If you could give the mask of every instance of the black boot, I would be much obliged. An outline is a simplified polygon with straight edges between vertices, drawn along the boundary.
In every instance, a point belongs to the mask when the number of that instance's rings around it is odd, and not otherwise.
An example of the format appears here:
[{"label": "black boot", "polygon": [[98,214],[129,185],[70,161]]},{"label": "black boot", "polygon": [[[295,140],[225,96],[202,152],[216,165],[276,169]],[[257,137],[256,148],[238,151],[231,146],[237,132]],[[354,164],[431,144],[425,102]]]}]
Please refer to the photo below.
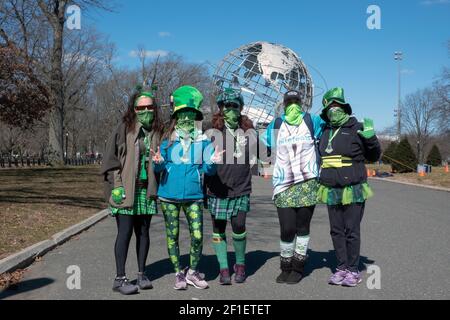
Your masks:
[{"label": "black boot", "polygon": [[292,259],[292,270],[288,277],[287,276],[286,283],[289,284],[296,284],[300,282],[300,281],[303,277],[304,272],[304,268],[307,258],[307,256],[299,255],[301,254],[294,253],[294,255]]},{"label": "black boot", "polygon": [[292,257],[286,258],[284,257],[280,257],[280,268],[282,272],[281,273],[276,279],[276,282],[279,283],[285,283],[292,270]]}]

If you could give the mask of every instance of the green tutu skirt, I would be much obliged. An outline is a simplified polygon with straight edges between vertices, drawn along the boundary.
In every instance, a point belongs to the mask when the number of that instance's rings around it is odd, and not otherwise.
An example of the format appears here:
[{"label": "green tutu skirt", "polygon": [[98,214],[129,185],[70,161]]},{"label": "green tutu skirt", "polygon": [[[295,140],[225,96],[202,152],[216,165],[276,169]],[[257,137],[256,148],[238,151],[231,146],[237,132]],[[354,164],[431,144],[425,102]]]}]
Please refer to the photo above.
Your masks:
[{"label": "green tutu skirt", "polygon": [[348,205],[354,203],[360,203],[364,202],[368,199],[373,196],[373,192],[367,182],[363,182],[365,183],[349,186],[342,188],[334,188],[320,185],[317,195],[317,202],[329,205]]}]

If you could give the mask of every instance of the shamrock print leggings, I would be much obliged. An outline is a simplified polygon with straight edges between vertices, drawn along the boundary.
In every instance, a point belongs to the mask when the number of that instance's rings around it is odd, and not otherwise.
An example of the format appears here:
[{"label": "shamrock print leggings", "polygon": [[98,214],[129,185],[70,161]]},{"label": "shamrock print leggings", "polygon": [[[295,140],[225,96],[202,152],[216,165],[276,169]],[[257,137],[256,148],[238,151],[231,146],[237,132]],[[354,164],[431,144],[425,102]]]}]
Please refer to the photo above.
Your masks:
[{"label": "shamrock print leggings", "polygon": [[195,271],[196,269],[202,254],[203,244],[203,211],[201,202],[194,202],[172,203],[161,201],[161,206],[165,220],[167,243],[168,251],[170,259],[174,267],[176,273],[181,272],[179,245],[179,217],[182,208],[187,218],[191,240],[190,253],[190,268]]}]

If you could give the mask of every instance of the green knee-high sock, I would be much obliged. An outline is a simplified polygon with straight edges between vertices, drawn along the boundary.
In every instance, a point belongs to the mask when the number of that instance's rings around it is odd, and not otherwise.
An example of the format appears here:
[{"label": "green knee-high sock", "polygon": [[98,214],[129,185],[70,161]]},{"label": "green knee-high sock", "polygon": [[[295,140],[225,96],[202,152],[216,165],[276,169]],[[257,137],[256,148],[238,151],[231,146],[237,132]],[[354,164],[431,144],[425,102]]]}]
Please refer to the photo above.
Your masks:
[{"label": "green knee-high sock", "polygon": [[212,239],[213,243],[213,247],[215,251],[219,264],[221,270],[226,269],[228,269],[227,250],[227,246],[226,237],[225,233],[220,234],[216,233],[213,233],[213,237]]},{"label": "green knee-high sock", "polygon": [[232,233],[234,249],[235,249],[236,260],[236,264],[245,265],[246,242],[246,237],[247,233],[245,232],[241,234],[238,234]]}]

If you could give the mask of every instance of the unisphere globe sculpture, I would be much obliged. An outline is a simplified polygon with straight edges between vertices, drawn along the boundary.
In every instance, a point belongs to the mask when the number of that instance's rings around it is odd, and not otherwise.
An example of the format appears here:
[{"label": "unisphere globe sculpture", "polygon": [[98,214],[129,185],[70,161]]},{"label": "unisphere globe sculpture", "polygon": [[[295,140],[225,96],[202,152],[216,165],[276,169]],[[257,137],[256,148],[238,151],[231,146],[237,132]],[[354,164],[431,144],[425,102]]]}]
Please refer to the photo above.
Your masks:
[{"label": "unisphere globe sculpture", "polygon": [[305,110],[309,110],[312,106],[313,90],[313,85],[311,77],[306,67],[295,52],[284,46],[267,42],[254,42],[238,48],[230,52],[218,65],[213,76],[215,85],[219,91],[229,87],[241,90],[245,103],[243,113],[259,126],[264,126],[271,122],[273,118],[281,113],[283,96],[286,91],[296,89],[302,94],[302,105]]}]

